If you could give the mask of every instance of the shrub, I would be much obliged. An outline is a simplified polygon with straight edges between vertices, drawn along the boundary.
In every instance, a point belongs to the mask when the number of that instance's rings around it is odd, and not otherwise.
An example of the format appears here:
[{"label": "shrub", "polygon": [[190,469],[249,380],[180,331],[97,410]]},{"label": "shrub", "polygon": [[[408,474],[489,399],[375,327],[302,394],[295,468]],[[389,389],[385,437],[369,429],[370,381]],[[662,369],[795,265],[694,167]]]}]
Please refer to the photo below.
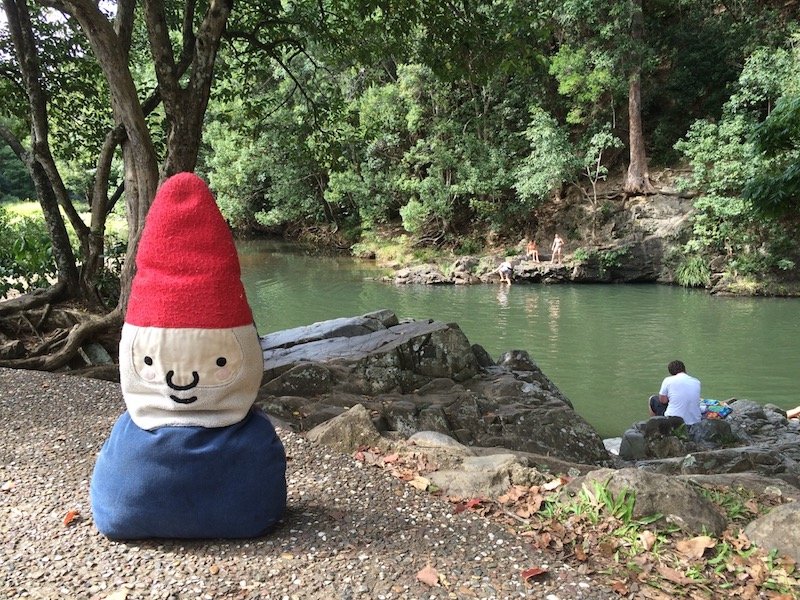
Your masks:
[{"label": "shrub", "polygon": [[676,282],[685,287],[705,287],[710,285],[710,270],[708,265],[702,257],[698,256],[690,256],[683,261],[677,268],[676,273]]}]

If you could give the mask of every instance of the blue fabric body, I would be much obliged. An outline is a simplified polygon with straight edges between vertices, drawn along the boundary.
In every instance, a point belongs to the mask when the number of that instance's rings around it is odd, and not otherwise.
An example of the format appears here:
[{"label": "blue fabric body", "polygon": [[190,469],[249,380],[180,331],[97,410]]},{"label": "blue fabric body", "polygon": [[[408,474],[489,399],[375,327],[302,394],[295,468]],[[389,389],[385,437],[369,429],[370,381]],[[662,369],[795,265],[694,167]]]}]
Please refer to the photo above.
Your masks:
[{"label": "blue fabric body", "polygon": [[127,411],[116,422],[97,459],[90,488],[92,510],[96,528],[111,539],[165,538],[239,538],[260,536],[270,530],[283,515],[286,506],[285,451],[272,425],[263,413],[253,409],[244,420],[231,426],[216,428],[167,426],[147,431],[134,424]]}]

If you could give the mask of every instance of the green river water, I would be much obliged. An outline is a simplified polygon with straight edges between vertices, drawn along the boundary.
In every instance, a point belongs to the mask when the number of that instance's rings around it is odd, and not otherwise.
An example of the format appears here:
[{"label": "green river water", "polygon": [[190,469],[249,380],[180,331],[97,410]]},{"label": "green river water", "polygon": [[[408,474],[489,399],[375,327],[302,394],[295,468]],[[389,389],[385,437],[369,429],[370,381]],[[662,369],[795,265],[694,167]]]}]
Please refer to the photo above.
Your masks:
[{"label": "green river water", "polygon": [[689,373],[701,379],[704,398],[745,398],[789,408],[800,404],[796,383],[800,361],[800,299],[720,298],[698,291],[659,285],[547,285],[397,286],[374,280],[383,273],[370,262],[341,257],[311,256],[285,245],[259,241],[239,243],[243,279],[260,334],[343,316],[355,316],[382,308],[392,309],[399,317],[426,318],[458,323],[471,342],[481,344],[495,360],[504,350],[524,349],[603,437],[617,437],[634,422],[647,417],[647,396],[657,392],[669,360],[683,359]]}]

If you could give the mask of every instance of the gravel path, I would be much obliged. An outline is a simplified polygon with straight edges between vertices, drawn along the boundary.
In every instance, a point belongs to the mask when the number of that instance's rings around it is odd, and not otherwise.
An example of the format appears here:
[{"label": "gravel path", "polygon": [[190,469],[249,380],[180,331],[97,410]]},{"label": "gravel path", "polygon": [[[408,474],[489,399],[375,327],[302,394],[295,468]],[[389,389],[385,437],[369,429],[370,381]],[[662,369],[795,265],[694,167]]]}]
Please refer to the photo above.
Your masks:
[{"label": "gravel path", "polygon": [[[451,505],[350,458],[310,444],[304,437],[279,429],[288,454],[289,509],[282,525],[268,537],[252,540],[151,540],[126,543],[108,541],[93,528],[87,491],[95,457],[124,406],[117,384],[37,372],[0,369],[0,531],[0,598],[136,599],[141,598],[392,599],[485,598],[606,599],[616,596],[561,564],[551,564],[524,539],[469,511],[455,514]],[[418,580],[417,573],[428,565],[440,575],[435,587]],[[520,571],[536,566],[548,568],[548,576],[525,582]],[[80,513],[66,526],[68,511]]]}]

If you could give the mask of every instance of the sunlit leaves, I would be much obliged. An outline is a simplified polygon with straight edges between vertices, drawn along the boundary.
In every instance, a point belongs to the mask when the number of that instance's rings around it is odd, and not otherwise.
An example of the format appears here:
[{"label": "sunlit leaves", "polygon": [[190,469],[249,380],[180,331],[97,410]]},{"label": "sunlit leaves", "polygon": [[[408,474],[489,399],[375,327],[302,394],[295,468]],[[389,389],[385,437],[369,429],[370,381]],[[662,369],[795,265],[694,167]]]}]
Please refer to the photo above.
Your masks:
[{"label": "sunlit leaves", "polygon": [[530,109],[530,120],[525,134],[530,150],[527,156],[522,159],[515,173],[515,188],[522,199],[534,205],[545,199],[550,192],[564,181],[572,179],[578,168],[578,159],[575,155],[567,136],[567,132],[558,125],[557,121],[537,105]]}]

